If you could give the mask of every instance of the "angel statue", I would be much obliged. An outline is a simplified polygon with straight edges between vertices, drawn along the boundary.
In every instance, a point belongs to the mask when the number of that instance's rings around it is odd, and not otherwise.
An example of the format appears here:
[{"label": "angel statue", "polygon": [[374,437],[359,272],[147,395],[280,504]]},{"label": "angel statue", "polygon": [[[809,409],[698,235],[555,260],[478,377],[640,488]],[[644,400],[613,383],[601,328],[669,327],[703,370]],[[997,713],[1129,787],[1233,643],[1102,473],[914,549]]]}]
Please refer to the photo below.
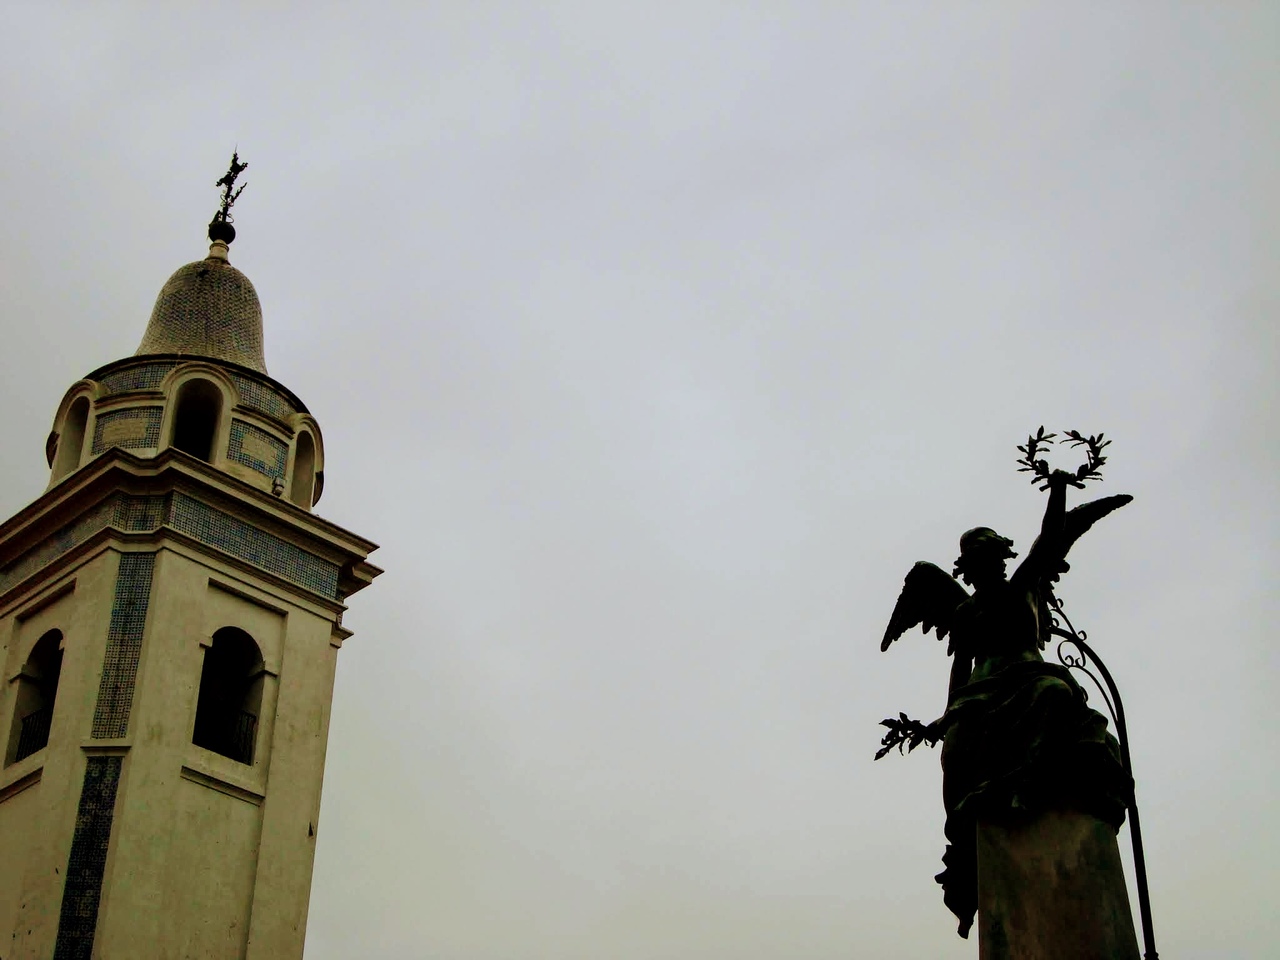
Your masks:
[{"label": "angel statue", "polygon": [[[917,562],[907,575],[881,644],[882,651],[915,625],[949,639],[948,654],[953,657],[947,709],[941,718],[926,725],[905,716],[883,722],[889,729],[876,760],[893,748],[941,741],[947,847],[937,882],[943,886],[945,904],[959,917],[959,936],[967,938],[977,909],[977,829],[978,819],[1027,816],[1051,809],[1071,809],[1097,817],[1119,830],[1133,783],[1121,764],[1118,743],[1106,729],[1106,719],[1087,705],[1085,694],[1063,665],[1045,662],[1041,654],[1053,627],[1054,584],[1069,568],[1065,558],[1073,543],[1098,520],[1131,501],[1128,495],[1104,497],[1066,511],[1066,489],[1100,477],[1102,436],[1085,438],[1073,432],[1067,435],[1089,445],[1089,463],[1074,472],[1049,470],[1045,461],[1035,459],[1038,444],[1052,441],[1042,430],[1030,440],[1023,462],[1049,495],[1039,537],[1010,577],[1005,563],[1014,558],[1013,541],[984,526],[971,529],[960,538],[960,554],[950,575],[930,562]],[[974,588],[971,595],[957,580]]]}]

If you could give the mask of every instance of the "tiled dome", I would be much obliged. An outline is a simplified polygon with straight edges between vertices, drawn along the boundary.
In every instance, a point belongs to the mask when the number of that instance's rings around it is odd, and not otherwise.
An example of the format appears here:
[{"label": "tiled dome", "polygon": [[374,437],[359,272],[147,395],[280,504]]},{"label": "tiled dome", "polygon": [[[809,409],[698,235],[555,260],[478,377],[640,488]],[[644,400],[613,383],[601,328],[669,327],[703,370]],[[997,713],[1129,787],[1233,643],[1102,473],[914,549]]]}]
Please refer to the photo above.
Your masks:
[{"label": "tiled dome", "polygon": [[176,354],[196,356],[231,362],[265,374],[262,313],[258,297],[249,279],[225,260],[225,245],[215,243],[210,257],[181,267],[166,282],[158,296],[145,334],[135,355]]}]

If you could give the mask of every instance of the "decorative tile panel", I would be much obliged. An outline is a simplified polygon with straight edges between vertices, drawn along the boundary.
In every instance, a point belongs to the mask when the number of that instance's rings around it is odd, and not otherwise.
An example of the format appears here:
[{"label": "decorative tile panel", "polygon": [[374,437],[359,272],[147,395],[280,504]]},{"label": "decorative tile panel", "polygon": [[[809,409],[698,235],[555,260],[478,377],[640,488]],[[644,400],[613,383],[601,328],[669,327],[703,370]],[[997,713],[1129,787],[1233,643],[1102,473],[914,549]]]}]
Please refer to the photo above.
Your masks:
[{"label": "decorative tile panel", "polygon": [[92,449],[92,454],[97,456],[113,446],[128,449],[157,447],[159,443],[162,407],[141,407],[102,413],[97,418]]},{"label": "decorative tile panel", "polygon": [[286,443],[267,432],[244,421],[232,419],[228,452],[229,458],[269,477],[283,479],[288,455],[288,447]]},{"label": "decorative tile panel", "polygon": [[121,556],[108,632],[107,643],[91,734],[93,739],[111,739],[126,736],[150,593],[155,553],[129,553]]},{"label": "decorative tile panel", "polygon": [[32,549],[21,555],[0,571],[0,591],[6,590],[68,551],[111,523],[115,508],[114,498],[109,498],[94,507],[72,523],[59,530]]},{"label": "decorative tile panel", "polygon": [[134,366],[108,373],[98,381],[103,389],[104,394],[115,394],[158,389],[168,373],[176,367],[177,363],[152,363]]},{"label": "decorative tile panel", "polygon": [[112,828],[115,802],[123,761],[120,756],[90,756],[87,760],[71,847],[68,859],[54,955],[54,960],[88,960],[92,955],[102,884]]},{"label": "decorative tile panel", "polygon": [[292,403],[279,393],[264,384],[239,374],[232,373],[231,376],[239,392],[241,404],[280,421],[286,421],[295,411]]},{"label": "decorative tile panel", "polygon": [[115,494],[96,505],[75,521],[46,538],[35,547],[18,557],[0,572],[0,592],[3,592],[108,526],[130,532],[143,532],[156,529],[163,523],[167,515],[168,497],[163,495],[149,496],[135,496]]},{"label": "decorative tile panel", "polygon": [[128,532],[147,532],[157,529],[168,517],[169,495],[157,495],[139,496],[123,494],[113,496],[114,504],[112,523],[117,529]]},{"label": "decorative tile panel", "polygon": [[339,566],[292,543],[181,493],[163,495],[137,496],[116,493],[99,503],[74,522],[62,528],[0,570],[0,592],[4,592],[74,548],[102,529],[110,527],[126,532],[150,532],[166,524],[209,545],[290,580],[325,597],[337,598]]},{"label": "decorative tile panel", "polygon": [[257,566],[293,581],[326,597],[337,598],[339,566],[233,516],[211,507],[184,494],[174,492],[168,523],[174,528]]}]

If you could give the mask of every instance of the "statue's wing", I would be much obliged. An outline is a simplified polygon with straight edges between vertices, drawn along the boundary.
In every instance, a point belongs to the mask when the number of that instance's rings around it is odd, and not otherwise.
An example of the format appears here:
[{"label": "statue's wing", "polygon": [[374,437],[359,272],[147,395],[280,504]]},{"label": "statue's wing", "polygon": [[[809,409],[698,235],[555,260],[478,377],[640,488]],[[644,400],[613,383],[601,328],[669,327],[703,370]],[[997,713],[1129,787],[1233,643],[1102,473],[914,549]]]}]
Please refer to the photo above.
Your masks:
[{"label": "statue's wing", "polygon": [[1131,502],[1133,497],[1126,494],[1105,497],[1078,505],[1066,513],[1064,520],[1062,553],[1064,557],[1074,543],[1100,519]]},{"label": "statue's wing", "polygon": [[1065,558],[1073,544],[1100,519],[1131,502],[1134,497],[1126,494],[1105,497],[1076,506],[1065,514],[1063,531],[1062,554],[1055,567],[1042,583],[1039,605],[1040,609],[1040,646],[1043,650],[1049,641],[1053,619],[1051,608],[1056,603],[1054,586],[1062,574],[1071,569]]},{"label": "statue's wing", "polygon": [[961,603],[969,597],[968,592],[950,575],[932,563],[922,561],[916,563],[908,573],[881,644],[882,651],[909,629],[919,624],[926,634],[935,627],[938,639],[944,638],[951,629],[955,612]]}]

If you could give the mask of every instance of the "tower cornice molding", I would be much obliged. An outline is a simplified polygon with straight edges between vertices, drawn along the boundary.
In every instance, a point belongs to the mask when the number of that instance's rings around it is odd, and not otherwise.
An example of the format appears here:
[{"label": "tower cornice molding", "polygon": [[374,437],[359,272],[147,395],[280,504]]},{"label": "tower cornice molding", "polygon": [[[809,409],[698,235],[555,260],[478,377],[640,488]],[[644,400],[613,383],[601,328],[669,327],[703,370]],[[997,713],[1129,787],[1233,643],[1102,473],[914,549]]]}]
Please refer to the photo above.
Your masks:
[{"label": "tower cornice molding", "polygon": [[[378,545],[171,447],[155,457],[143,459],[115,447],[50,490],[0,526],[0,597],[67,553],[79,553],[109,529],[112,539],[147,542],[161,529],[176,538],[219,550],[256,570],[277,575],[339,603],[368,584],[383,571],[366,558]],[[134,498],[148,510],[162,509],[164,513],[138,520],[119,521],[123,498]],[[241,542],[247,536],[255,541],[247,546]]]}]

